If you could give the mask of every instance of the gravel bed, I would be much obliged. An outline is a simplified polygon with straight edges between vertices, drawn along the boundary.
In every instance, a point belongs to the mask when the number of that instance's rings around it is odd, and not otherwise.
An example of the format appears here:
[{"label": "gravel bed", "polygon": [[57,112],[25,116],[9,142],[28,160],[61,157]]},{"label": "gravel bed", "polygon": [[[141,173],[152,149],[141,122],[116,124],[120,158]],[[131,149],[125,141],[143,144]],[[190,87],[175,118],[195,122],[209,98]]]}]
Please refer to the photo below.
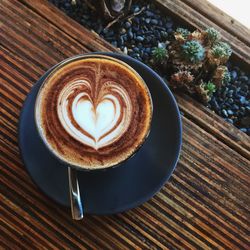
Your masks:
[{"label": "gravel bed", "polygon": [[[173,19],[164,14],[152,4],[147,4],[145,0],[143,3],[137,3],[132,5],[131,13],[136,15],[132,18],[123,20],[107,29],[103,29],[107,25],[102,18],[98,17],[84,2],[72,5],[70,0],[48,0],[63,11],[69,16],[84,26],[94,31],[106,40],[116,47],[120,48],[123,52],[149,65],[152,54],[152,49],[162,43],[171,38],[172,32],[178,27],[182,26]],[[250,73],[245,72],[229,61],[228,66],[231,76],[231,81],[226,84],[216,91],[210,102],[208,103],[208,107],[229,122],[233,124],[246,134],[250,135]],[[168,80],[168,75],[165,75],[162,71],[158,73]],[[135,14],[141,12],[139,15]]]}]

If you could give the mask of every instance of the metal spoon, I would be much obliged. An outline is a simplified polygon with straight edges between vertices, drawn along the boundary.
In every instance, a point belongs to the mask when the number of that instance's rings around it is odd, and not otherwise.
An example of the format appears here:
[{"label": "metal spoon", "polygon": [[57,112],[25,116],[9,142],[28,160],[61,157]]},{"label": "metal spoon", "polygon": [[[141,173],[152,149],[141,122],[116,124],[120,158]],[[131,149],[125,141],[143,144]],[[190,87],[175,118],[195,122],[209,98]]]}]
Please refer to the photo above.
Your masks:
[{"label": "metal spoon", "polygon": [[71,207],[72,218],[75,220],[81,220],[83,217],[83,208],[81,200],[77,175],[77,171],[74,169],[70,167],[68,167],[69,186],[70,197]]}]

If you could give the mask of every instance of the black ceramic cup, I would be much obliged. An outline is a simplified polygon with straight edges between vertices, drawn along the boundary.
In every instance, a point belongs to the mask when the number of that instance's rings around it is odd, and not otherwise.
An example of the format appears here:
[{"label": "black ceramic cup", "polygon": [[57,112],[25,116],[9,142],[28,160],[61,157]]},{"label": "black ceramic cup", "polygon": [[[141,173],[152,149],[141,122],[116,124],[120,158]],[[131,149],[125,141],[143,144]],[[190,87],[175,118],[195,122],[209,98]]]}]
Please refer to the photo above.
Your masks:
[{"label": "black ceramic cup", "polygon": [[61,165],[68,168],[69,184],[71,204],[72,214],[73,219],[81,219],[83,216],[83,208],[81,202],[79,187],[76,170],[84,171],[88,171],[107,170],[108,168],[112,168],[120,166],[126,161],[137,153],[144,143],[150,132],[150,125],[149,125],[145,135],[141,140],[139,145],[131,151],[131,153],[127,155],[125,159],[123,158],[115,164],[106,166],[100,168],[96,168],[91,166],[73,164],[62,158],[60,156],[52,147],[46,137],[42,132],[41,125],[40,113],[41,106],[40,101],[42,93],[42,90],[46,85],[51,77],[56,74],[59,70],[71,63],[79,60],[83,61],[90,58],[97,59],[106,59],[114,62],[124,66],[134,75],[140,80],[144,87],[150,100],[150,106],[149,113],[150,119],[149,123],[151,124],[153,113],[153,104],[149,89],[141,76],[130,66],[126,63],[118,59],[106,55],[88,54],[86,55],[79,55],[65,60],[54,67],[53,69],[44,80],[39,89],[36,99],[34,111],[35,122],[37,131],[40,138],[49,151],[58,161],[62,162]]}]

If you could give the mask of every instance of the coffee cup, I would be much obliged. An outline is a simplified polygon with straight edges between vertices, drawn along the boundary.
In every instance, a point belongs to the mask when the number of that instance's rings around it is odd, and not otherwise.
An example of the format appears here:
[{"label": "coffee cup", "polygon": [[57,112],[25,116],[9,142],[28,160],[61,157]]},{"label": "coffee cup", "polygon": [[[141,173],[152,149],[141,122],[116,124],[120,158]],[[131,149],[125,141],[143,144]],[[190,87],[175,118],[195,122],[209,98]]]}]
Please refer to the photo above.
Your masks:
[{"label": "coffee cup", "polygon": [[58,64],[45,79],[38,93],[35,106],[35,123],[40,137],[50,152],[60,161],[69,168],[69,177],[71,193],[72,209],[76,204],[81,205],[79,190],[75,171],[72,173],[73,169],[92,171],[111,168],[119,165],[136,153],[143,144],[149,134],[153,111],[153,106],[151,96],[146,84],[139,74],[131,67],[124,62],[110,56],[93,54],[81,55],[70,58]]}]

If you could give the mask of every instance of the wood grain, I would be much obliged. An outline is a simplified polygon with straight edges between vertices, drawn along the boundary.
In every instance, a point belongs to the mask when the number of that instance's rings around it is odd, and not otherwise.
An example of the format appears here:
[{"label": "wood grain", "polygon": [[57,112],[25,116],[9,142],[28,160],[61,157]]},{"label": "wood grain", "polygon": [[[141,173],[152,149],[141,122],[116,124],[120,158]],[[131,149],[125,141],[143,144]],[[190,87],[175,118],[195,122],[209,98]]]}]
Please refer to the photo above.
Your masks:
[{"label": "wood grain", "polygon": [[192,1],[194,0],[183,0],[185,3],[212,21],[226,31],[235,37],[236,37],[247,45],[250,46],[250,30],[239,22],[209,2],[208,1],[200,0]]},{"label": "wood grain", "polygon": [[185,96],[178,95],[178,102],[184,113],[183,122],[183,144],[181,158],[174,174],[170,180],[156,196],[143,205],[124,213],[111,216],[87,216],[83,221],[77,222],[71,220],[69,210],[57,205],[43,194],[32,182],[21,161],[18,148],[17,135],[18,120],[22,104],[29,90],[40,76],[52,65],[70,56],[89,51],[116,51],[113,47],[67,17],[53,6],[42,0],[33,1],[29,0],[16,1],[12,0],[1,0],[0,6],[0,177],[0,248],[9,249],[249,249],[249,174],[249,138],[208,110]]}]

